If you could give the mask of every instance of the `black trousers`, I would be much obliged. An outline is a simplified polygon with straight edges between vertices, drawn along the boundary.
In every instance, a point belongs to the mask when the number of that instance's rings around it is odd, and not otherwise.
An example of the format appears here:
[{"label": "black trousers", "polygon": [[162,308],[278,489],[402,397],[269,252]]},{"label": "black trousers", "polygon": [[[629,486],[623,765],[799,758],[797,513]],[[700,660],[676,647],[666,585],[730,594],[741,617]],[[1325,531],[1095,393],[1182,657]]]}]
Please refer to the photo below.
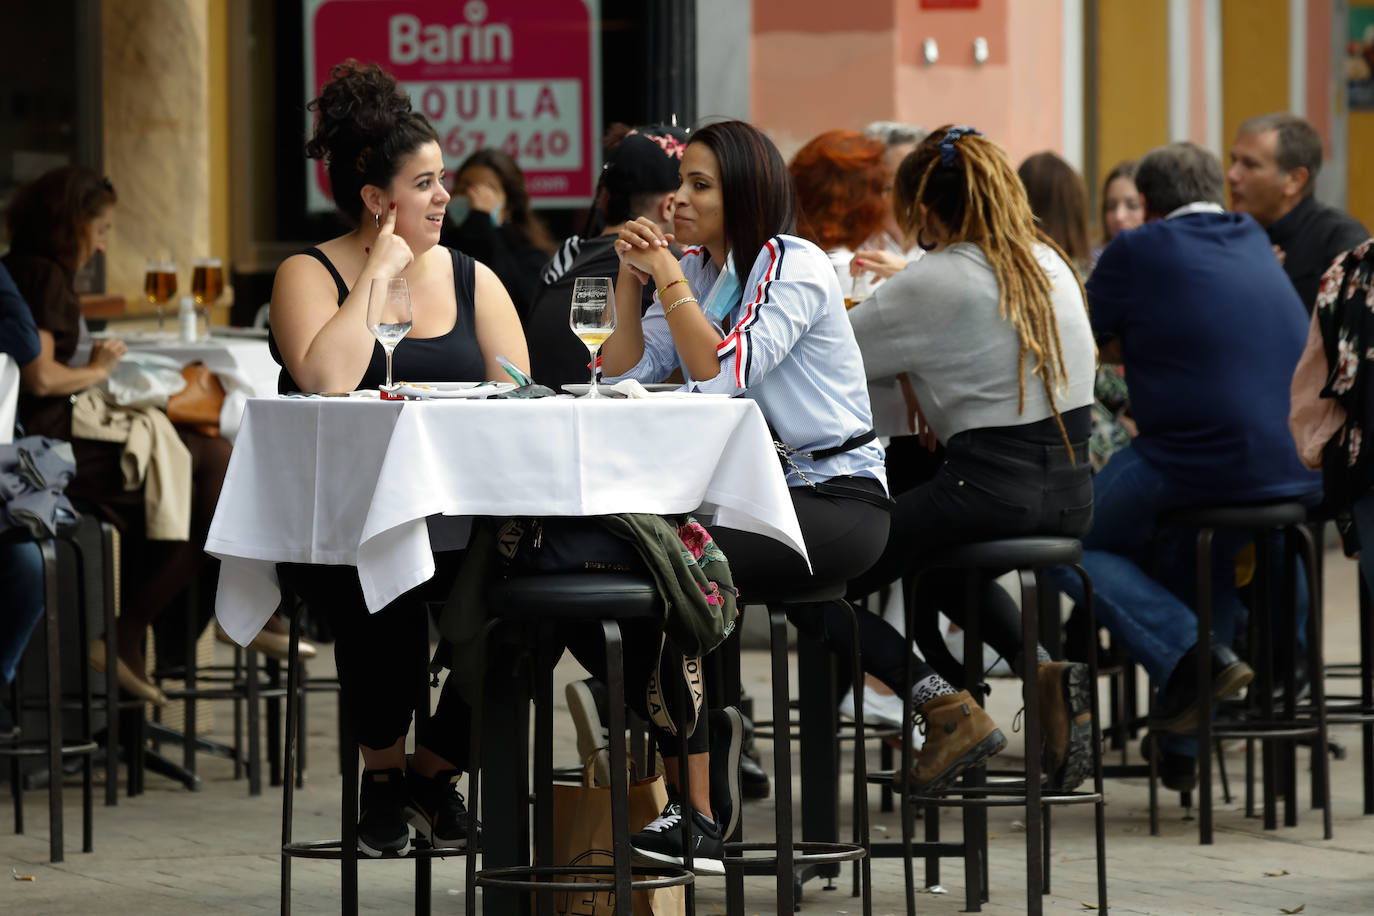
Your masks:
[{"label": "black trousers", "polygon": [[[1072,457],[1053,418],[1021,426],[969,430],[951,437],[944,459],[930,480],[897,496],[885,549],[870,569],[850,581],[849,598],[855,601],[903,577],[928,554],[960,543],[1037,534],[1079,537],[1087,533],[1092,523],[1092,474],[1086,451],[1091,422],[1089,407],[1081,407],[1062,416],[1073,446]],[[1019,611],[1013,599],[993,581],[1002,573],[988,572],[980,581],[980,622],[985,641],[1008,660],[1021,657],[1021,628]],[[919,606],[931,613],[941,611],[962,626],[966,618],[966,572],[940,569],[920,577]],[[900,687],[905,661],[902,636],[875,615],[863,612],[886,637],[864,643],[865,668],[891,687]],[[962,671],[939,672],[954,683],[962,682]],[[918,664],[918,679],[934,670]],[[896,685],[888,678],[898,671]]]},{"label": "black trousers", "polygon": [[[408,733],[414,711],[422,702],[426,705],[429,655],[427,601],[444,601],[451,587],[462,555],[461,551],[435,554],[436,572],[432,579],[401,596],[374,615],[367,610],[355,567],[279,563],[278,573],[283,586],[294,592],[317,613],[327,615],[335,636],[335,656],[343,705],[358,744],[371,749],[388,748]],[[462,770],[469,759],[471,710],[450,677],[445,683],[433,714],[420,717],[416,724],[416,742]]]},{"label": "black trousers", "polygon": [[[710,531],[729,561],[742,604],[782,592],[793,592],[809,584],[847,582],[866,569],[879,557],[888,538],[888,509],[860,498],[830,495],[803,485],[792,487],[790,493],[811,564],[809,572],[804,559],[785,544],[763,535],[715,526]],[[788,618],[799,630],[826,643],[838,654],[842,667],[853,651],[852,621],[842,600],[788,606]],[[875,615],[859,612],[860,646],[865,669],[887,682],[892,677],[899,686],[904,675],[905,658],[900,654],[901,639]],[[881,485],[872,479],[853,478],[852,482],[881,497]],[[893,666],[885,651],[889,635],[896,639],[897,661]],[[870,666],[870,659],[882,667],[880,671]]]}]

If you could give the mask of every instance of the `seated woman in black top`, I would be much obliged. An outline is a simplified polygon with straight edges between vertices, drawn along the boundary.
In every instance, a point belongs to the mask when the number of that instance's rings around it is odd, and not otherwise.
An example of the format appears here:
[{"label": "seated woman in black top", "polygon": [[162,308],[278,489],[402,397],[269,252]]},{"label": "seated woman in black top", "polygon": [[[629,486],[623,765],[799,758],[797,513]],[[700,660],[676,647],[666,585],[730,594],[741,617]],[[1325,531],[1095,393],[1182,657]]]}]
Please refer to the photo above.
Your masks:
[{"label": "seated woman in black top", "polygon": [[[307,154],[325,160],[336,206],[357,229],[284,261],[276,276],[271,305],[272,348],[283,366],[282,387],[329,393],[379,385],[384,377],[384,353],[364,324],[371,279],[401,276],[408,280],[414,311],[413,332],[395,352],[394,378],[410,381],[501,379],[500,355],[527,369],[528,358],[521,326],[505,289],[489,268],[437,245],[449,196],[443,186],[443,158],[434,130],[382,69],[349,61],[335,67],[320,97],[309,105],[319,116]],[[373,615],[367,612],[355,568],[332,566],[291,566],[280,569],[282,579],[318,611],[332,615],[341,688],[364,759],[358,846],[367,855],[404,854],[409,850],[408,819],[435,846],[461,848],[466,845],[464,808],[455,788],[459,761],[467,760],[468,710],[452,684],[446,684],[434,715],[417,723],[416,752],[408,762],[403,748],[420,675],[416,642],[425,631],[422,586]]]}]

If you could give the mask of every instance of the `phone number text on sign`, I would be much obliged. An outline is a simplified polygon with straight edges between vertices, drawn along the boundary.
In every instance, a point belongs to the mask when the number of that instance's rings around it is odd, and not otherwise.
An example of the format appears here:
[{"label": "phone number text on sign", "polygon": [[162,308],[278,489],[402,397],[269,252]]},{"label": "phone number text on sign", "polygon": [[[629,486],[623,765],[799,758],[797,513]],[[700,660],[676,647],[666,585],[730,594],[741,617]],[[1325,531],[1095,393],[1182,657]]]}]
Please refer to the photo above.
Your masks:
[{"label": "phone number text on sign", "polygon": [[512,157],[526,171],[575,171],[583,166],[582,131],[579,80],[481,80],[429,83],[401,83],[415,107],[427,117],[438,133],[449,170],[456,169],[463,159],[480,148],[498,148]]}]

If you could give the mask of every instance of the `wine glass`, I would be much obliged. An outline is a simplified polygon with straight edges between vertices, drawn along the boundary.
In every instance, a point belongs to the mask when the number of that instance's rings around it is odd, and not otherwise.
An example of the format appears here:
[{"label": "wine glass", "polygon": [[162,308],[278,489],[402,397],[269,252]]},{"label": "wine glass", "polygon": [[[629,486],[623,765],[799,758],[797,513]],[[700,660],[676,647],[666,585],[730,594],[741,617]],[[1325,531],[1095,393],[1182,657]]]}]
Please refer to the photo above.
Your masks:
[{"label": "wine glass", "polygon": [[589,349],[591,360],[591,382],[588,392],[582,397],[593,398],[601,397],[597,383],[597,353],[604,342],[616,329],[616,314],[610,278],[583,277],[575,279],[570,315],[570,326],[573,332]]},{"label": "wine glass", "polygon": [[150,303],[156,307],[159,335],[164,331],[165,319],[165,306],[175,295],[177,286],[176,271],[174,260],[170,256],[165,258],[150,258],[146,260],[145,281],[145,295]]},{"label": "wine glass", "polygon": [[406,279],[400,278],[376,278],[371,281],[368,304],[367,327],[384,349],[386,356],[386,381],[383,388],[387,390],[393,388],[392,373],[392,359],[395,346],[411,331],[413,320],[412,308]]},{"label": "wine glass", "polygon": [[221,259],[214,257],[196,258],[193,264],[192,289],[193,297],[198,308],[203,314],[205,322],[205,338],[210,337],[211,315],[211,308],[221,297],[224,286],[224,277]]}]

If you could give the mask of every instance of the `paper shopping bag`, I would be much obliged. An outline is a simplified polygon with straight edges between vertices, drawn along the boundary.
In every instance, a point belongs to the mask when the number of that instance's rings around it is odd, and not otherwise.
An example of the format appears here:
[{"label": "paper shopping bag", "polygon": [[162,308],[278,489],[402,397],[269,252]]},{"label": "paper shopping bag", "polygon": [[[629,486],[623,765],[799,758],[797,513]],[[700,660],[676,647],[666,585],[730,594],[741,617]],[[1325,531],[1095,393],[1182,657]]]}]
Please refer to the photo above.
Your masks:
[{"label": "paper shopping bag", "polygon": [[[614,866],[612,836],[611,789],[591,785],[591,770],[588,766],[582,786],[554,785],[553,793],[554,864],[569,865]],[[661,777],[630,781],[628,795],[628,821],[630,834],[637,833],[657,817],[667,802],[667,794]],[[569,891],[554,894],[554,910],[560,916],[613,916],[615,909],[614,891]],[[632,903],[635,916],[679,916],[685,912],[685,897],[681,886],[651,891],[636,891]],[[575,884],[579,881],[606,881],[607,875],[589,875],[581,879],[577,875],[562,879]]]}]

